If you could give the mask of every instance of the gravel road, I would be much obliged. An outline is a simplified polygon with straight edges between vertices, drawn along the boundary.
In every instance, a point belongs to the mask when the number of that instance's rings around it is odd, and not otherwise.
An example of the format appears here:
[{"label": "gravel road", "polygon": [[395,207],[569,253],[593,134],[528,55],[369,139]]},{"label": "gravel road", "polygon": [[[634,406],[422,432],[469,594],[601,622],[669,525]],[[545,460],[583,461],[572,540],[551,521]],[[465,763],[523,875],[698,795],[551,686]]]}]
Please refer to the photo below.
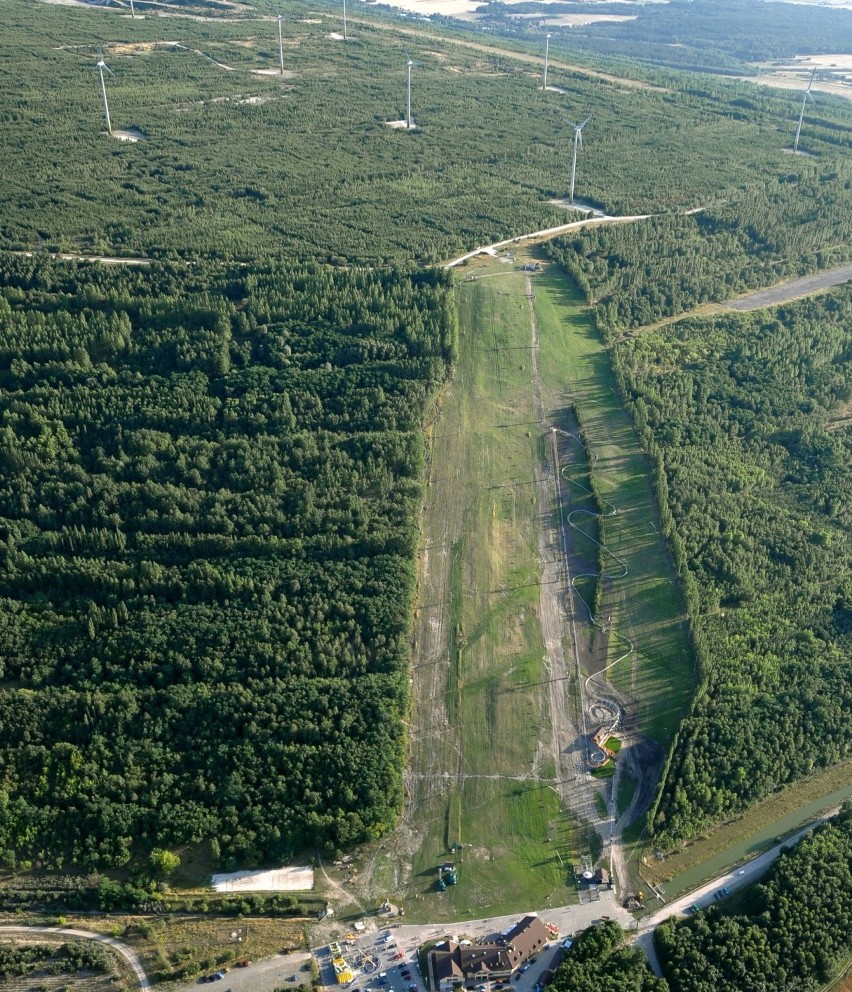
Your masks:
[{"label": "gravel road", "polygon": [[725,302],[724,306],[739,311],[751,311],[788,302],[852,280],[852,263],[836,268],[820,272],[749,294],[738,299]]}]

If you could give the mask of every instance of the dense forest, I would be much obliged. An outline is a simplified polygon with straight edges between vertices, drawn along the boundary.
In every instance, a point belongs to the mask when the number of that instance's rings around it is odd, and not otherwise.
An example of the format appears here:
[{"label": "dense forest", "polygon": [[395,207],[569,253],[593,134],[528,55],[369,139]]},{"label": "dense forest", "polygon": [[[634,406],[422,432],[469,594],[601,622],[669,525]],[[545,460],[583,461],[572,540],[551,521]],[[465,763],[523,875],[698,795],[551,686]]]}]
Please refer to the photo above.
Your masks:
[{"label": "dense forest", "polygon": [[595,322],[607,341],[625,329],[636,328],[682,312],[706,301],[720,302],[743,292],[844,262],[851,258],[852,170],[848,163],[835,169],[811,165],[799,174],[782,177],[688,216],[660,216],[629,225],[587,228],[548,243],[545,250],[563,265],[594,307]]},{"label": "dense forest", "polygon": [[454,353],[456,328],[448,278],[439,273],[340,271],[287,263],[231,267],[158,265],[122,270],[3,256],[0,265],[0,644],[0,857],[10,866],[27,860],[57,867],[65,858],[87,868],[120,866],[135,850],[212,838],[225,863],[285,854],[308,843],[336,846],[366,840],[392,826],[400,803],[417,515],[421,497],[423,417]]},{"label": "dense forest", "polygon": [[701,320],[690,319],[615,344],[612,362],[652,463],[663,522],[685,594],[701,681],[691,713],[682,724],[651,820],[660,848],[692,836],[780,787],[847,756],[852,749],[852,730],[847,717],[852,701],[852,589],[849,564],[852,529],[852,438],[848,429],[852,389],[852,285],[829,294],[768,311]]},{"label": "dense forest", "polygon": [[624,945],[624,933],[616,922],[605,922],[587,929],[577,937],[558,968],[549,987],[556,992],[667,992],[667,984],[653,975],[642,952]]},{"label": "dense forest", "polygon": [[[664,3],[626,3],[622,0],[554,3],[531,0],[509,6],[496,0],[485,0],[480,8],[487,27],[510,35],[544,33],[539,21],[529,16],[537,13],[556,37],[550,44],[557,57],[563,47],[590,55],[630,58],[653,65],[708,72],[753,72],[753,63],[823,53],[849,52],[852,13],[848,9],[815,3],[755,2],[751,0],[668,0]],[[603,21],[560,27],[559,14],[617,15],[617,21]],[[518,17],[529,17],[526,25]]]},{"label": "dense forest", "polygon": [[717,905],[689,920],[671,920],[658,928],[655,935],[658,952],[672,992],[816,992],[827,983],[852,950],[852,810],[848,805],[837,818],[817,828],[812,835],[782,855],[765,880],[751,887],[733,910]]},{"label": "dense forest", "polygon": [[[298,4],[288,8],[284,50],[286,76],[279,77],[275,21],[148,17],[134,21],[107,11],[6,0],[0,7],[6,58],[0,62],[0,153],[7,177],[0,190],[0,243],[7,248],[88,251],[162,258],[197,254],[245,259],[278,254],[375,265],[398,260],[441,261],[474,246],[562,223],[566,210],[547,201],[567,194],[571,131],[564,118],[593,114],[578,167],[577,195],[615,214],[692,209],[789,174],[810,185],[816,178],[811,160],[786,156],[798,112],[798,95],[766,91],[747,84],[672,74],[635,87],[553,67],[552,77],[563,93],[541,93],[539,67],[437,40],[400,37],[360,22],[345,47],[329,34],[339,23],[313,24]],[[802,141],[826,174],[848,157],[852,144],[847,103],[822,99],[807,112]],[[138,128],[144,140],[125,142],[106,136],[96,61],[101,52],[113,73],[106,82],[114,129]],[[386,125],[405,116],[407,48],[418,62],[411,83],[416,130],[407,133]]]}]

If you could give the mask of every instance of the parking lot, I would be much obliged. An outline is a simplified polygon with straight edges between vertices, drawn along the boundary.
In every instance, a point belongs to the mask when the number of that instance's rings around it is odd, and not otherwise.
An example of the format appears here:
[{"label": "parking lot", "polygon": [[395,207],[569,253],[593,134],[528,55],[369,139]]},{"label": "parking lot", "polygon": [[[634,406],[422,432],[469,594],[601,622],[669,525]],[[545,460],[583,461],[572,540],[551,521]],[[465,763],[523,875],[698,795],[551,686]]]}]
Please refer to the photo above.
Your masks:
[{"label": "parking lot", "polygon": [[[317,949],[313,953],[320,968],[322,982],[327,990],[341,989],[347,992],[426,992],[426,985],[418,967],[417,948],[426,941],[448,936],[481,940],[500,933],[519,919],[520,915],[515,916],[455,923],[442,925],[410,925],[388,922],[384,928],[361,933],[352,931],[340,936],[337,942],[343,955],[353,971],[353,981],[346,985],[337,985],[328,945]],[[514,975],[510,982],[469,982],[465,988],[470,992],[535,992],[544,972],[551,968],[565,938],[574,931],[590,925],[604,913],[609,913],[624,926],[634,922],[615,901],[612,892],[602,890],[597,904],[558,908],[541,916],[544,921],[553,920],[559,928],[560,936],[541,949],[530,961],[528,967]]]},{"label": "parking lot", "polygon": [[[342,954],[352,970],[355,977],[351,983],[343,987],[349,992],[404,992],[423,992],[425,985],[419,973],[416,952],[417,944],[401,938],[398,929],[390,928],[361,935],[353,933],[338,941]],[[338,987],[332,963],[332,956],[327,946],[314,953],[320,968],[322,984],[328,988]]]}]

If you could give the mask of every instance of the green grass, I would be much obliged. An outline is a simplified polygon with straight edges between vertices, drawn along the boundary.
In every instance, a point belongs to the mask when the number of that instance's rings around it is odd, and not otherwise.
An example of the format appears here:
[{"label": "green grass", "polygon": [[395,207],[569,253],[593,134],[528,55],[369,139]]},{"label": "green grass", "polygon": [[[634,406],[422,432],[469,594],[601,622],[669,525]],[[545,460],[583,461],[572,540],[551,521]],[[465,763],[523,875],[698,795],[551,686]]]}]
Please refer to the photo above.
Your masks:
[{"label": "green grass", "polygon": [[616,687],[634,697],[639,708],[640,730],[666,748],[693,693],[693,672],[682,625],[681,607],[668,554],[659,533],[658,511],[649,480],[648,465],[631,422],[620,401],[606,350],[574,285],[552,264],[535,279],[536,295],[535,306],[540,332],[540,364],[547,405],[554,409],[564,405],[566,396],[574,403],[591,448],[598,456],[593,468],[600,492],[618,508],[617,516],[600,520],[602,541],[628,565],[627,579],[608,582],[601,598],[601,613],[612,618],[612,627],[620,637],[609,639],[609,663],[624,652],[623,636],[634,642],[634,655],[610,671]]},{"label": "green grass", "polygon": [[[600,779],[610,778],[614,775],[615,769],[615,762],[611,759],[601,765],[592,769],[590,773],[593,777]],[[601,815],[605,815],[606,809]]]},{"label": "green grass", "polygon": [[[453,382],[442,397],[443,411],[433,433],[431,480],[423,525],[423,545],[433,549],[446,548],[446,586],[437,565],[423,574],[419,599],[423,611],[440,608],[448,649],[434,664],[447,666],[443,705],[433,719],[426,710],[434,697],[415,701],[415,722],[425,730],[412,736],[413,810],[425,834],[413,859],[411,883],[402,894],[408,918],[441,920],[510,912],[519,902],[531,906],[560,905],[575,898],[565,866],[573,856],[572,828],[555,793],[555,763],[546,747],[550,734],[539,607],[538,500],[533,476],[543,452],[535,414],[530,365],[530,313],[522,276],[503,270],[495,278],[459,285],[460,355]],[[440,894],[434,890],[437,865],[449,856],[450,843],[461,843],[459,883]]]},{"label": "green grass", "polygon": [[606,741],[605,746],[606,748],[616,754],[620,751],[622,744],[619,738],[615,737],[611,737]]},{"label": "green grass", "polygon": [[[477,280],[459,285],[460,356],[453,383],[444,394],[442,415],[434,431],[429,505],[424,516],[424,545],[447,548],[446,586],[430,571],[420,592],[420,603],[442,602],[449,656],[444,654],[447,727],[436,713],[436,730],[413,735],[412,764],[416,785],[412,809],[424,831],[413,861],[412,881],[403,896],[409,918],[444,920],[496,914],[522,904],[543,907],[574,899],[566,867],[591,841],[564,816],[553,788],[551,756],[533,773],[539,739],[548,729],[544,658],[539,616],[538,504],[533,483],[535,466],[544,455],[534,404],[530,353],[531,333],[526,277],[489,262],[477,269]],[[606,354],[571,286],[552,268],[534,280],[540,343],[538,358],[545,410],[565,416],[573,401],[598,459],[595,482],[620,509],[617,517],[603,523],[604,538],[629,562],[630,581],[611,583],[602,600],[617,629],[636,640],[636,656],[615,679],[637,697],[642,730],[665,745],[691,693],[691,680],[667,556],[654,527],[657,518],[639,443],[617,398]],[[433,891],[438,863],[448,857],[450,843],[461,842],[459,884],[441,893]],[[579,462],[577,479],[590,489],[588,467]],[[589,540],[581,551],[596,566],[597,550]],[[596,775],[610,778],[616,765],[609,761]],[[426,714],[418,714],[418,724],[432,727]],[[589,518],[590,534],[596,537],[598,522]],[[589,499],[577,492],[577,506]]]},{"label": "green grass", "polygon": [[636,787],[636,780],[630,775],[622,771],[616,801],[617,816],[621,817],[629,807],[634,795]]}]

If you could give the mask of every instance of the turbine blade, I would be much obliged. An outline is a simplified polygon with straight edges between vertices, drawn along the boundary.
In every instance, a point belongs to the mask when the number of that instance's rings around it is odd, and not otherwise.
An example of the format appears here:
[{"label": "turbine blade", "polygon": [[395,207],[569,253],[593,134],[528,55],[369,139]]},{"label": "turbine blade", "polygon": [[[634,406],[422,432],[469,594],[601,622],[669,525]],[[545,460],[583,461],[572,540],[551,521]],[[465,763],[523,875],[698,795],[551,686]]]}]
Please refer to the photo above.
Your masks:
[{"label": "turbine blade", "polygon": [[591,115],[585,119],[579,126],[580,130],[581,129],[587,125],[590,121],[592,119],[592,115]]}]

